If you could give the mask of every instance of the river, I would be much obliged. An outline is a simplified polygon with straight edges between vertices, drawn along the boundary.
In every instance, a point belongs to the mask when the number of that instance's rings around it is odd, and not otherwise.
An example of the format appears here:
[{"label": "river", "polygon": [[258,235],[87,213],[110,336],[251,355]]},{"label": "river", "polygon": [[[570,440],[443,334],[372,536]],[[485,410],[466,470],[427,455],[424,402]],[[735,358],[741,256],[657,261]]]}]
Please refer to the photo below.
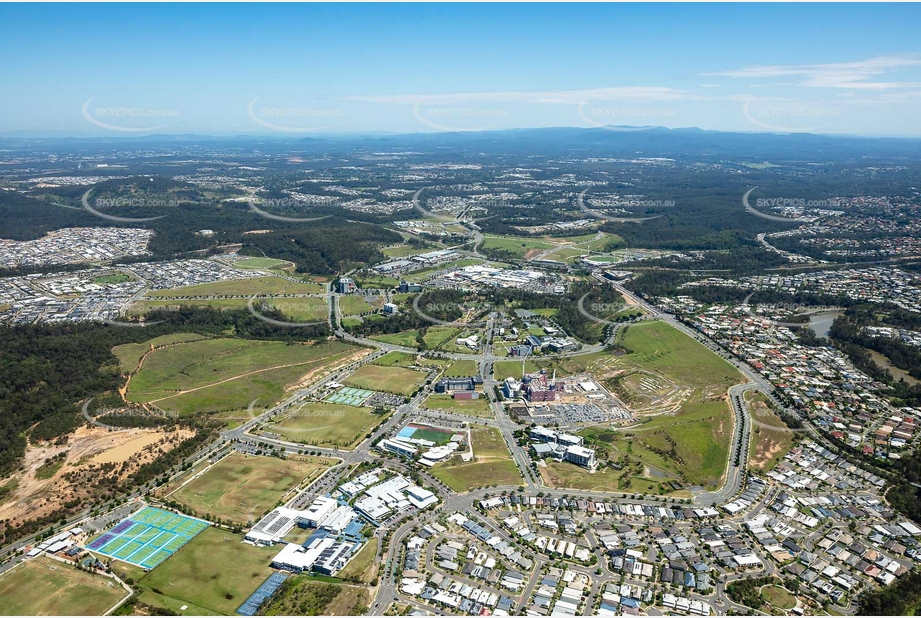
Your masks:
[{"label": "river", "polygon": [[841,311],[830,311],[813,314],[809,316],[809,327],[818,337],[822,338],[827,337],[835,319],[841,315]]},{"label": "river", "polygon": [[868,350],[875,364],[888,370],[896,381],[904,379],[907,384],[912,385],[921,384],[921,381],[909,375],[908,372],[901,369],[893,365],[889,359],[884,355],[873,350]]}]

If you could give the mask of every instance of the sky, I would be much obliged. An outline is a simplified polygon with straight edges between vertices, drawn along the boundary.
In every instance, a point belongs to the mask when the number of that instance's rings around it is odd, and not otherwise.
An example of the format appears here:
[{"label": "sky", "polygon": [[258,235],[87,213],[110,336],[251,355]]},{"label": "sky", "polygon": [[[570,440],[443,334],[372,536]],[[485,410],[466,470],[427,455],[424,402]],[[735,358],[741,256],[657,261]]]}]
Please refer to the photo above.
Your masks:
[{"label": "sky", "polygon": [[756,132],[803,132],[881,136],[921,136],[921,41],[917,34],[921,4],[175,4],[1,4],[0,9],[0,135],[130,136],[154,133],[236,135],[319,136],[344,133],[461,131],[570,126],[624,131],[656,126]]}]

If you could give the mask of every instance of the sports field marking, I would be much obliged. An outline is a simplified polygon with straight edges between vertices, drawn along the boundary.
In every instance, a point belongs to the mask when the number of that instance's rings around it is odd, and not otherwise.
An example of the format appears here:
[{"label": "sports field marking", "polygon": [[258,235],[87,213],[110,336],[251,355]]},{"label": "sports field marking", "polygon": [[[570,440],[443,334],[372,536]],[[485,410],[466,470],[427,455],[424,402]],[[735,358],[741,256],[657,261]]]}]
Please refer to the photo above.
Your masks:
[{"label": "sports field marking", "polygon": [[154,568],[210,525],[201,520],[151,507],[146,507],[120,523],[110,531],[106,532],[87,544],[87,548],[97,553],[115,558],[124,562],[148,569]]}]

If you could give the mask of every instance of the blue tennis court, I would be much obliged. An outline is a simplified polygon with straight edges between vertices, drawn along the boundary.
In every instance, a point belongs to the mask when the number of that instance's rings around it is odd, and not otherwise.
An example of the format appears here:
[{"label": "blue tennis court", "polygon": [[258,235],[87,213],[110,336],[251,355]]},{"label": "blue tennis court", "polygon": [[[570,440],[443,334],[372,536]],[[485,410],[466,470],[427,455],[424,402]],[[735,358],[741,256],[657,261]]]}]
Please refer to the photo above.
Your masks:
[{"label": "blue tennis court", "polygon": [[274,572],[237,610],[237,614],[245,616],[255,616],[261,607],[275,592],[284,582],[288,578],[289,574],[280,572]]},{"label": "blue tennis court", "polygon": [[324,401],[336,404],[349,405],[355,407],[359,407],[370,397],[376,393],[373,391],[351,387],[345,387],[328,396]]},{"label": "blue tennis court", "polygon": [[210,525],[204,521],[153,507],[145,507],[144,509],[124,520],[110,530],[103,533],[86,545],[88,550],[148,569],[156,567]]}]

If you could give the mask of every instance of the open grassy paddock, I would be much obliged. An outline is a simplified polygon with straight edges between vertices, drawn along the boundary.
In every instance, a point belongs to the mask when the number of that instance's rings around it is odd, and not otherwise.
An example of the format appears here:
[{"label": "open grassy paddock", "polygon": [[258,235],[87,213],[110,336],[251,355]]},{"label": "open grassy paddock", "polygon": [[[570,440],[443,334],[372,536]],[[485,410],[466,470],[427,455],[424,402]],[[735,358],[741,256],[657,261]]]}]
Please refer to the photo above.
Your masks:
[{"label": "open grassy paddock", "polygon": [[[459,335],[459,329],[446,326],[434,326],[427,329],[423,336],[424,341],[429,349],[437,349],[449,343],[453,344],[453,340]],[[464,351],[469,351],[465,346]]]},{"label": "open grassy paddock", "polygon": [[491,485],[519,485],[522,481],[519,471],[499,431],[491,427],[475,427],[470,430],[473,444],[474,458],[471,462],[463,462],[458,454],[454,456],[446,462],[438,464],[432,469],[432,474],[455,491],[464,492]]},{"label": "open grassy paddock", "polygon": [[383,248],[382,251],[386,256],[393,258],[401,258],[410,256],[432,250],[430,249],[413,247],[409,245],[397,245]]},{"label": "open grassy paddock", "polygon": [[381,275],[360,275],[355,278],[357,284],[362,288],[375,289],[389,289],[396,288],[399,284],[399,280],[394,278]]},{"label": "open grassy paddock", "polygon": [[307,456],[291,456],[287,459],[267,456],[253,456],[234,452],[227,456],[202,475],[171,494],[170,498],[187,506],[198,513],[203,513],[242,524],[256,521],[291,489],[307,479],[315,478],[337,461],[326,458]]},{"label": "open grassy paddock", "polygon": [[642,479],[633,480],[628,488],[623,488],[624,480],[621,471],[610,468],[599,469],[591,473],[585,469],[572,463],[547,460],[545,465],[538,467],[539,471],[546,484],[551,487],[596,491],[636,491],[649,494],[659,493],[657,484],[650,482],[646,482]]},{"label": "open grassy paddock", "polygon": [[475,376],[479,374],[477,362],[473,360],[458,360],[451,363],[444,371],[444,376],[451,377],[462,377]]},{"label": "open grassy paddock", "polygon": [[376,415],[368,408],[326,403],[309,403],[302,406],[291,416],[278,423],[266,425],[265,430],[282,435],[286,440],[318,446],[331,446],[350,449],[362,440],[369,431],[389,415]]},{"label": "open grassy paddock", "polygon": [[256,269],[279,270],[285,270],[293,268],[294,264],[290,261],[272,258],[258,257],[251,257],[233,263],[233,267],[241,269]]},{"label": "open grassy paddock", "polygon": [[399,394],[407,396],[411,395],[426,378],[426,374],[422,372],[398,367],[386,367],[367,364],[362,366],[353,374],[344,380],[343,384],[369,390]]},{"label": "open grassy paddock", "polygon": [[294,282],[282,277],[274,276],[265,276],[242,279],[221,281],[148,292],[144,298],[167,298],[189,296],[227,296],[240,295],[245,296],[262,295],[269,296],[291,294],[322,294],[325,290],[324,286],[310,282]]},{"label": "open grassy paddock", "polygon": [[620,463],[629,472],[612,475],[621,490],[664,492],[669,481],[676,480],[684,484],[713,488],[719,485],[729,455],[733,418],[726,396],[729,386],[745,381],[743,376],[727,362],[690,337],[663,322],[651,321],[629,326],[623,333],[619,343],[631,352],[620,356],[603,353],[578,357],[580,366],[566,365],[571,370],[590,370],[633,407],[640,421],[638,426],[617,430],[604,427],[590,428],[580,432],[589,444],[598,449],[599,458]]},{"label": "open grassy paddock", "polygon": [[743,381],[741,374],[729,363],[689,336],[661,321],[649,321],[627,326],[622,332],[620,343],[632,353],[620,358],[625,362],[638,365],[645,369],[659,372],[672,381],[686,385],[706,389],[708,394],[712,393],[725,394],[729,387]]},{"label": "open grassy paddock", "polygon": [[[712,488],[718,486],[726,465],[731,438],[732,420],[725,401],[688,404],[675,416],[657,416],[637,427],[621,430],[614,430],[603,427],[586,429],[578,433],[586,438],[587,444],[609,454],[610,460],[628,466],[634,466],[636,479],[632,482],[642,485],[643,479],[654,481],[680,480],[684,483]],[[637,491],[631,484],[620,489]]]},{"label": "open grassy paddock", "polygon": [[371,339],[385,343],[410,348],[416,348],[417,346],[416,339],[419,332],[415,330],[389,334],[372,336]]},{"label": "open grassy paddock", "polygon": [[785,589],[779,586],[771,585],[763,587],[759,595],[775,609],[786,610],[794,608],[797,603],[795,596]]},{"label": "open grassy paddock", "polygon": [[135,370],[144,354],[154,348],[180,343],[197,341],[205,338],[201,335],[192,333],[176,333],[155,338],[142,343],[132,343],[116,346],[112,349],[112,353],[118,358],[120,367],[123,372],[127,373]]},{"label": "open grassy paddock", "polygon": [[403,367],[411,365],[415,363],[416,356],[413,354],[409,354],[393,351],[387,353],[373,362],[372,364],[387,367]]},{"label": "open grassy paddock", "polygon": [[344,316],[359,315],[380,309],[383,305],[385,300],[383,296],[375,296],[371,297],[359,296],[339,296],[338,300],[341,313]]},{"label": "open grassy paddock", "polygon": [[482,244],[482,248],[487,249],[496,249],[509,251],[522,258],[533,252],[552,248],[558,245],[556,243],[541,239],[536,239],[520,237],[504,236],[485,236]]},{"label": "open grassy paddock", "polygon": [[157,349],[146,356],[140,369],[129,381],[126,396],[129,401],[151,403],[162,409],[181,414],[245,409],[250,401],[258,397],[262,406],[282,398],[287,388],[314,371],[330,368],[354,352],[356,348],[340,342],[323,342],[312,345],[292,344],[283,342],[234,339],[207,339]]},{"label": "open grassy paddock", "polygon": [[[234,615],[236,610],[273,571],[269,566],[272,558],[278,551],[278,547],[257,547],[240,542],[240,536],[213,527],[209,527],[167,560],[140,580],[137,584],[141,591],[140,601],[153,606],[165,608],[186,615]],[[184,605],[189,605],[185,611],[179,609]]]},{"label": "open grassy paddock", "polygon": [[376,556],[378,545],[378,541],[377,537],[372,537],[364,545],[357,555],[350,561],[348,565],[337,574],[338,577],[347,581],[355,581],[363,583],[371,583],[377,576],[379,565],[376,560]]},{"label": "open grassy paddock", "polygon": [[570,358],[563,361],[552,359],[531,359],[525,360],[518,360],[496,361],[493,366],[493,373],[496,381],[502,381],[509,377],[513,377],[519,380],[522,378],[522,373],[534,373],[546,368],[548,373],[552,374],[555,368],[558,377],[569,375],[564,363],[569,362]]},{"label": "open grassy paddock", "polygon": [[744,394],[753,421],[752,444],[749,453],[749,461],[752,468],[763,471],[771,471],[791,448],[793,444],[795,435],[772,409],[767,398],[763,393],[756,391],[749,391]]},{"label": "open grassy paddock", "polygon": [[476,417],[492,417],[494,416],[485,394],[481,394],[478,399],[463,400],[464,399],[453,399],[450,395],[433,393],[425,401],[422,405],[425,408],[431,410],[443,410],[450,413],[466,415]]},{"label": "open grassy paddock", "polygon": [[27,561],[0,576],[0,615],[101,615],[127,595],[126,591],[111,578],[80,571],[69,565],[43,557]]},{"label": "open grassy paddock", "polygon": [[248,300],[244,298],[197,298],[195,299],[174,299],[140,300],[131,304],[125,315],[129,317],[143,316],[153,311],[163,309],[173,311],[183,307],[206,308],[211,308],[223,310],[238,309],[243,309],[247,307]]},{"label": "open grassy paddock", "polygon": [[370,599],[367,588],[362,587],[321,581],[306,575],[297,575],[289,578],[272,598],[262,612],[266,615],[297,616],[313,616],[317,615],[350,616],[361,615],[368,604]]}]

